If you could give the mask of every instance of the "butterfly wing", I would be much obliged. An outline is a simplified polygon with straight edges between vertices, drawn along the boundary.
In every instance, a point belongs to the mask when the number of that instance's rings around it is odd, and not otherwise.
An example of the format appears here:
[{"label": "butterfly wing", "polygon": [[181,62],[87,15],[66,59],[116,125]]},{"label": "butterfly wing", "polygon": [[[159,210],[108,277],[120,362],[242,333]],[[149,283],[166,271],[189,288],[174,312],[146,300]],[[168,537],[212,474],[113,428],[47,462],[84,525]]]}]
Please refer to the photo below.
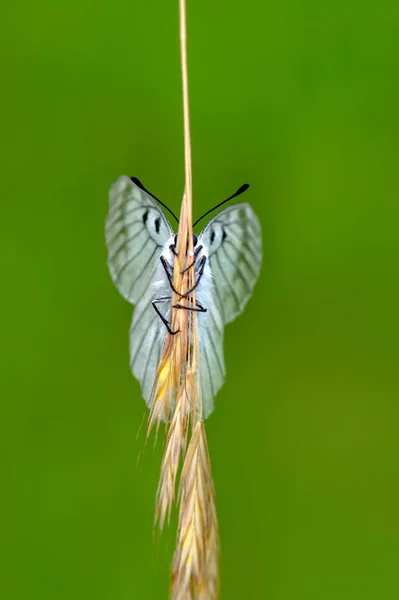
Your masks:
[{"label": "butterfly wing", "polygon": [[141,189],[126,176],[122,176],[111,186],[109,194],[109,211],[106,222],[106,240],[108,251],[108,264],[112,279],[123,297],[130,302],[136,304],[147,289],[154,271],[154,267],[165,243],[173,233],[169,223],[155,199]]},{"label": "butterfly wing", "polygon": [[173,234],[170,224],[156,201],[127,177],[122,175],[111,187],[109,194],[109,211],[106,221],[106,240],[108,251],[108,265],[112,279],[124,298],[135,305],[130,334],[130,367],[141,386],[141,393],[147,404],[150,400],[152,386],[162,346],[162,337],[160,333],[161,322],[151,303],[160,293],[155,283],[159,276],[160,263],[159,258],[166,243]]},{"label": "butterfly wing", "polygon": [[208,249],[209,259],[214,281],[215,300],[224,324],[234,320],[243,310],[252,292],[260,271],[262,259],[261,232],[259,221],[249,204],[241,203],[230,207],[217,214],[206,226],[200,236],[198,243],[202,244]]},{"label": "butterfly wing", "polygon": [[209,259],[210,270],[212,275],[211,296],[206,304],[208,311],[207,315],[199,329],[201,356],[203,410],[205,419],[212,411],[214,406],[214,397],[225,381],[223,346],[223,332],[225,324],[235,319],[243,310],[252,292],[260,271],[262,258],[261,230],[259,221],[249,204],[241,203],[230,207],[217,214],[207,225],[199,236],[198,244],[206,249]]}]

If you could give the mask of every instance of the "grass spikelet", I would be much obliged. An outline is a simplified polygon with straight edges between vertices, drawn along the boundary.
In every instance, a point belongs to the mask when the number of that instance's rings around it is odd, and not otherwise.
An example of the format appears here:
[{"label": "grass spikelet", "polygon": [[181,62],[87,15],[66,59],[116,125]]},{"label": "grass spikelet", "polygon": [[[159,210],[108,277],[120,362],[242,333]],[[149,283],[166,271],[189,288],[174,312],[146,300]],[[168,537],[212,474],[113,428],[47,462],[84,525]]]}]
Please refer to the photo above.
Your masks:
[{"label": "grass spikelet", "polygon": [[216,600],[218,591],[218,567],[219,543],[214,496],[214,488],[212,479],[204,423],[200,419],[194,429],[186,455],[181,476],[179,492],[180,504],[177,544],[172,567],[172,577],[171,596],[173,600],[182,600],[188,598],[201,598],[209,600]]},{"label": "grass spikelet", "polygon": [[167,514],[169,522],[171,508],[175,497],[175,490],[177,474],[181,457],[184,453],[186,444],[189,412],[189,406],[186,395],[183,391],[177,400],[172,420],[168,430],[162,462],[159,482],[156,497],[155,521],[159,521],[160,530],[162,531]]},{"label": "grass spikelet", "polygon": [[[208,466],[208,483],[207,487],[208,491],[207,505],[208,513],[208,528],[206,534],[205,544],[206,550],[206,570],[204,580],[203,592],[200,596],[201,600],[214,600],[218,597],[219,587],[219,569],[218,571],[220,549],[219,532],[216,509],[216,503],[214,483],[212,478],[208,448],[206,448],[207,452]],[[205,428],[204,435],[205,437]]]},{"label": "grass spikelet", "polygon": [[[168,336],[157,372],[153,390],[153,401],[149,419],[148,433],[154,425],[158,428],[161,419],[166,419],[166,438],[156,498],[155,519],[162,530],[167,518],[169,520],[175,497],[177,475],[181,457],[185,457],[179,485],[179,515],[177,541],[172,568],[171,596],[173,600],[190,600],[197,599],[216,600],[218,592],[218,572],[219,540],[214,489],[204,423],[202,419],[202,409],[200,377],[200,359],[198,342],[197,315],[194,311],[173,309],[176,300],[172,297],[171,320],[173,330],[179,330],[177,334]],[[192,246],[191,223],[187,214],[187,196],[184,195],[178,236],[187,242],[182,244],[175,261],[173,284],[181,305],[195,303],[195,290],[187,298],[185,293],[195,285],[194,269],[186,269],[186,263],[192,264],[193,250]],[[187,448],[187,438],[191,430],[191,438]]]},{"label": "grass spikelet", "polygon": [[[155,425],[157,432],[162,419],[166,422],[166,438],[156,497],[155,520],[162,529],[175,501],[177,477],[181,458],[183,466],[180,478],[178,500],[179,510],[177,542],[172,565],[171,598],[175,600],[216,600],[218,592],[218,573],[219,539],[215,502],[215,496],[202,411],[201,378],[197,315],[190,307],[195,307],[196,302],[192,218],[191,148],[189,124],[185,0],[179,0],[183,98],[185,162],[185,188],[181,208],[173,274],[173,288],[170,312],[171,329],[175,334],[168,334],[153,386],[151,410],[148,421],[148,435]],[[191,431],[191,437],[187,447],[187,441]]]}]

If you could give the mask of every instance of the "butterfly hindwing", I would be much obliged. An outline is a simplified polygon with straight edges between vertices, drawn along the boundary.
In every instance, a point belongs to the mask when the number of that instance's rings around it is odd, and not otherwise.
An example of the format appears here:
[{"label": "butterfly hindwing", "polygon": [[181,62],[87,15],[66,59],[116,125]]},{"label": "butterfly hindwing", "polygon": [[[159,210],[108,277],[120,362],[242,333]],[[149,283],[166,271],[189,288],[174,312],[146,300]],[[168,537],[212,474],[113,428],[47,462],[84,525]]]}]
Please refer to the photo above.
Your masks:
[{"label": "butterfly hindwing", "polygon": [[199,344],[200,348],[202,397],[203,411],[204,418],[207,418],[214,408],[214,400],[216,395],[224,383],[226,375],[225,369],[223,348],[224,340],[224,325],[220,318],[220,314],[217,307],[217,304],[212,301],[208,303],[206,315],[200,315],[198,319],[199,327]]},{"label": "butterfly hindwing", "polygon": [[[165,337],[165,327],[153,307],[154,291],[151,285],[135,307],[129,334],[130,358],[130,367],[133,374],[139,382],[141,387],[141,394],[147,405],[150,406],[152,388],[156,372],[159,362]],[[167,317],[170,309],[168,303],[165,306]]]}]

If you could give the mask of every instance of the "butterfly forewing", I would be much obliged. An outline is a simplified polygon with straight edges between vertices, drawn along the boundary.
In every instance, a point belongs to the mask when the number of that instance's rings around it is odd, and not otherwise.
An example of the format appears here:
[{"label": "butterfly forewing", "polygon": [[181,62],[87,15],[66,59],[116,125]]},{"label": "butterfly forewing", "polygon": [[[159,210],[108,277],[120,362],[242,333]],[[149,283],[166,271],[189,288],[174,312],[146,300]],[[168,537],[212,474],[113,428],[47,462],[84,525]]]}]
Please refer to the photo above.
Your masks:
[{"label": "butterfly forewing", "polygon": [[241,313],[252,292],[259,274],[262,260],[261,231],[258,219],[249,204],[241,203],[230,207],[222,211],[213,218],[204,229],[199,238],[199,242],[207,246],[213,276],[215,293],[215,300],[218,305],[224,323],[228,323]]},{"label": "butterfly forewing", "polygon": [[151,196],[142,190],[127,177],[122,175],[111,187],[109,195],[109,211],[106,223],[106,239],[108,250],[108,264],[112,278],[120,292],[129,302],[136,303],[148,288],[164,244],[173,233],[168,221],[157,203]]}]

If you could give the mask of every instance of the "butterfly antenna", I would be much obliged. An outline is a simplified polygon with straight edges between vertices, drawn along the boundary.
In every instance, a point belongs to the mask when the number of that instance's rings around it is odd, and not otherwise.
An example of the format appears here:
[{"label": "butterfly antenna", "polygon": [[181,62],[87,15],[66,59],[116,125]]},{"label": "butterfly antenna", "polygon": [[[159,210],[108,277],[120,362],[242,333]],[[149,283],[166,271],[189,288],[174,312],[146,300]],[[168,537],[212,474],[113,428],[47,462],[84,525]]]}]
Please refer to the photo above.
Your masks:
[{"label": "butterfly antenna", "polygon": [[209,210],[200,217],[193,225],[194,228],[203,218],[217,209],[224,204],[245,192],[249,187],[249,184],[245,183],[232,195]]},{"label": "butterfly antenna", "polygon": [[179,224],[179,220],[169,207],[160,200],[153,194],[147,189],[144,186],[141,181],[137,178],[132,176],[133,177],[130,177],[131,181],[134,183],[142,190],[152,197],[170,213]]}]

